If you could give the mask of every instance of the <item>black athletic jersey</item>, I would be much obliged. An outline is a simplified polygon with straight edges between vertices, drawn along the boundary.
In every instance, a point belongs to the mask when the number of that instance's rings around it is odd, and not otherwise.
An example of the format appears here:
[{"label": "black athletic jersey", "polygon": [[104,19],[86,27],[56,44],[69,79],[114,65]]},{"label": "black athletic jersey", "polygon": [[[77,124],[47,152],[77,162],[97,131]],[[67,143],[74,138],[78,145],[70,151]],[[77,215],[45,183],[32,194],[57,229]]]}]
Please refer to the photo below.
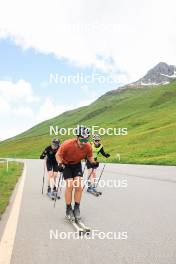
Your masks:
[{"label": "black athletic jersey", "polygon": [[51,146],[51,145],[47,147],[46,147],[42,154],[41,153],[40,159],[44,159],[46,156],[48,161],[49,160],[56,161],[56,160],[55,156],[57,151],[58,151],[59,147],[57,149],[53,149]]}]

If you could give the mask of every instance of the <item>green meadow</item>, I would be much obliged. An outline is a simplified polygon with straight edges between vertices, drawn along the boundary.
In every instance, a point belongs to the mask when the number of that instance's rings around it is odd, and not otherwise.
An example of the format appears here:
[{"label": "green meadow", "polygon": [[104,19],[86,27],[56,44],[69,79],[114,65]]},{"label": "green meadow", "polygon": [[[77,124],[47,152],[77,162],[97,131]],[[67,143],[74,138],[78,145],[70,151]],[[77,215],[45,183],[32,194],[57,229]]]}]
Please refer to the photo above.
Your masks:
[{"label": "green meadow", "polygon": [[[128,134],[116,136],[102,136],[102,142],[106,151],[112,155],[108,160],[110,162],[119,162],[117,158],[117,153],[120,153],[122,163],[153,164],[176,165],[176,80],[169,84],[155,87],[137,88],[130,88],[117,92],[111,92],[106,94],[88,106],[83,107],[70,111],[64,113],[54,118],[41,123],[27,131],[13,138],[0,143],[0,157],[7,157],[38,158],[44,147],[49,144],[52,138],[57,136],[49,136],[49,126],[69,127],[73,127],[79,124],[84,124],[90,126],[94,125],[106,128],[110,127],[115,128],[128,128]],[[62,136],[60,140],[64,141],[67,137]]]}]

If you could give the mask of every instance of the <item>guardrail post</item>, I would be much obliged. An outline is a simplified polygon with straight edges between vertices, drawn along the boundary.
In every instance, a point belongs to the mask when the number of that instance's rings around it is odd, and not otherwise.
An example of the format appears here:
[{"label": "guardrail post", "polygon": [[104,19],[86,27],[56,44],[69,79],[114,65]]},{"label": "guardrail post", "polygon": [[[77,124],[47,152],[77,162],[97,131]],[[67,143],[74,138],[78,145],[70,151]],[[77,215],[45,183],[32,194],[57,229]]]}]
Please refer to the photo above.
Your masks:
[{"label": "guardrail post", "polygon": [[116,155],[120,162],[120,154],[118,152]]},{"label": "guardrail post", "polygon": [[9,162],[7,158],[6,163],[6,170],[8,173],[9,169]]}]

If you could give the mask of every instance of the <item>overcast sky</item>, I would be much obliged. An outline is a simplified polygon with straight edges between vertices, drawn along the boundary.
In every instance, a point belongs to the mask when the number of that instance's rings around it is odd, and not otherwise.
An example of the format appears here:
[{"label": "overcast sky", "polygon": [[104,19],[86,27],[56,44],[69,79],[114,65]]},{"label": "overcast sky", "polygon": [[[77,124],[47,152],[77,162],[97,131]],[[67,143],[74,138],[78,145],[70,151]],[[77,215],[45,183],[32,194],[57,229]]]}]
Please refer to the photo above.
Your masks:
[{"label": "overcast sky", "polygon": [[[57,115],[66,110],[88,104],[107,91],[136,80],[141,77],[152,67],[161,61],[176,65],[176,17],[175,13],[176,5],[174,0],[163,1],[155,0],[92,0],[58,1],[11,0],[0,1],[0,124],[0,140],[13,136],[39,122]],[[91,82],[72,82],[63,83],[63,79],[57,83],[51,82],[51,74],[57,74],[64,77],[81,75],[86,76],[104,76],[104,82],[100,83],[97,79]],[[109,82],[109,77],[113,77],[113,81]]]}]

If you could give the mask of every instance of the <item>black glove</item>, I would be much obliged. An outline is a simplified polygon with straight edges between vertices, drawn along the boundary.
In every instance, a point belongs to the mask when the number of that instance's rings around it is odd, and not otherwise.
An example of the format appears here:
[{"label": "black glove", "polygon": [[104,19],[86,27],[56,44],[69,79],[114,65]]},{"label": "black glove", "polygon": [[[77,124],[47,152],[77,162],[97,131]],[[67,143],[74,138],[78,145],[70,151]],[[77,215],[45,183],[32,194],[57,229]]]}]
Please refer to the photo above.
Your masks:
[{"label": "black glove", "polygon": [[59,172],[63,172],[64,170],[64,168],[62,164],[58,164],[58,170]]},{"label": "black glove", "polygon": [[44,159],[44,155],[43,157],[41,154],[40,159]]},{"label": "black glove", "polygon": [[92,163],[92,166],[93,168],[97,168],[99,166],[99,162],[96,161]]},{"label": "black glove", "polygon": [[104,157],[109,158],[110,156],[110,154],[106,154],[106,156]]}]

